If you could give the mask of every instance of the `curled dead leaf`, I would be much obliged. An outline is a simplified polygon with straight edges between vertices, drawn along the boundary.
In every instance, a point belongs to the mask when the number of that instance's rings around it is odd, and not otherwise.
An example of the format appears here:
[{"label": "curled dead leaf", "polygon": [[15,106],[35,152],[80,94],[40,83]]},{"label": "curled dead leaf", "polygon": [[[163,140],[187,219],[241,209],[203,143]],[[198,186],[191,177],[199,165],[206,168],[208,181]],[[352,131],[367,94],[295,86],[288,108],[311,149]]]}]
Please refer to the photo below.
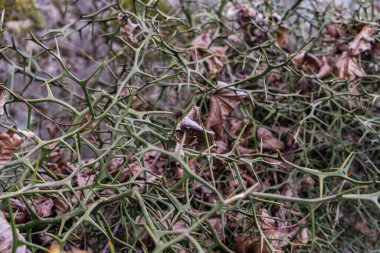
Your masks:
[{"label": "curled dead leaf", "polygon": [[308,243],[309,239],[308,232],[307,228],[303,228],[300,233],[299,232],[298,239],[299,239],[301,243],[306,244]]},{"label": "curled dead leaf", "polygon": [[283,49],[287,49],[288,47],[288,29],[286,27],[282,26],[281,26],[277,29],[276,38],[277,44]]},{"label": "curled dead leaf", "polygon": [[263,232],[268,239],[277,239],[271,241],[271,244],[273,248],[280,250],[284,247],[288,245],[287,239],[288,237],[288,233],[287,229],[279,227],[277,223],[276,224],[276,220],[271,217],[266,209],[261,209],[261,217],[260,215],[261,227],[263,231]]},{"label": "curled dead leaf", "polygon": [[308,176],[304,177],[301,183],[302,188],[306,190],[310,190],[313,189],[316,183],[316,182],[311,176]]},{"label": "curled dead leaf", "polygon": [[76,179],[78,186],[84,186],[92,184],[95,180],[96,179],[96,175],[91,168],[85,167],[78,172]]},{"label": "curled dead leaf", "polygon": [[54,205],[54,202],[52,198],[41,197],[37,197],[32,200],[34,206],[35,206],[37,214],[41,217],[44,218],[49,217],[51,216],[53,212],[52,209]]},{"label": "curled dead leaf", "polygon": [[358,55],[361,53],[371,49],[374,38],[372,37],[376,30],[367,26],[364,26],[361,30],[355,37],[353,41],[349,44],[349,49],[350,55]]},{"label": "curled dead leaf", "polygon": [[118,21],[121,28],[121,34],[124,40],[129,43],[132,44],[137,44],[138,42],[137,38],[135,37],[134,32],[139,26],[138,24],[134,24],[131,20],[129,16],[127,14],[119,13],[118,17]]},{"label": "curled dead leaf", "polygon": [[320,59],[316,56],[310,53],[303,51],[302,51],[294,57],[292,61],[295,66],[299,69],[301,69],[305,71],[310,71],[316,74],[316,76],[320,79],[324,78],[332,74],[333,69],[329,64],[326,58],[327,57],[322,57],[322,59]]},{"label": "curled dead leaf", "polygon": [[195,61],[201,58],[204,58],[208,69],[208,73],[213,75],[219,73],[225,64],[223,60],[226,55],[228,48],[227,46],[219,46],[211,45],[210,31],[206,31],[194,38],[191,44],[195,49],[192,53],[192,57]]},{"label": "curled dead leaf", "polygon": [[33,139],[37,136],[33,133],[28,131],[24,131],[20,130],[19,132],[26,137],[23,137],[11,130],[8,130],[6,133],[0,132],[0,169],[1,169],[11,161],[12,157],[12,156],[19,148],[25,139]]},{"label": "curled dead leaf", "polygon": [[[31,219],[30,215],[24,202],[23,203],[20,199],[14,198],[10,198],[9,200],[12,208],[14,214],[16,224],[25,223]],[[8,219],[9,215],[6,211],[5,214]]]},{"label": "curled dead leaf", "polygon": [[327,24],[325,28],[326,33],[332,37],[333,38],[337,39],[341,39],[345,37],[346,32],[344,26],[339,24]]},{"label": "curled dead leaf", "polygon": [[228,85],[222,82],[218,82],[218,87],[222,89],[217,90],[211,97],[210,102],[210,111],[207,122],[206,127],[214,130],[220,136],[223,132],[223,127],[225,123],[226,117],[229,113],[236,109],[236,108],[240,103],[242,99],[246,97],[246,93],[239,91],[235,91],[231,89],[221,87]]},{"label": "curled dead leaf", "polygon": [[316,76],[318,77],[316,78],[322,79],[331,75],[333,71],[333,67],[331,67],[327,60],[325,56],[322,57],[322,58],[320,67],[318,72]]},{"label": "curled dead leaf", "polygon": [[[9,252],[24,253],[30,252],[25,245],[18,246],[16,250],[12,251],[13,247],[14,237],[12,227],[5,218],[2,212],[0,210],[0,252],[4,252],[5,253]],[[16,228],[16,233],[18,241],[25,241],[25,239],[23,235],[19,233],[17,229]]]},{"label": "curled dead leaf", "polygon": [[176,128],[176,132],[175,136],[176,140],[176,143],[182,143],[182,140],[184,140],[184,146],[195,146],[201,149],[207,148],[207,142],[211,146],[214,140],[215,134],[213,131],[205,129],[204,127],[200,125],[199,114],[199,107],[193,107],[190,111],[180,122]]},{"label": "curled dead leaf", "polygon": [[204,32],[202,33],[193,39],[192,43],[191,41],[192,46],[196,47],[197,48],[203,48],[207,49],[211,43],[211,39],[210,34],[209,32]]},{"label": "curled dead leaf", "polygon": [[259,142],[260,144],[261,142],[261,148],[265,150],[272,150],[274,151],[279,150],[283,150],[284,148],[284,143],[278,139],[277,138],[273,133],[266,129],[262,127],[259,127],[256,132],[257,138]]},{"label": "curled dead leaf", "polygon": [[364,70],[359,66],[355,58],[351,57],[348,53],[349,52],[343,52],[336,62],[335,67],[338,73],[338,78],[342,80],[352,80],[358,77],[364,76],[365,74]]},{"label": "curled dead leaf", "polygon": [[[121,171],[116,171],[117,175],[117,180],[120,182],[125,182],[130,179],[134,178],[138,180],[143,180],[147,182],[152,182],[158,180],[162,178],[166,168],[168,161],[167,156],[157,151],[150,151],[145,153],[142,162],[138,161],[131,162],[124,167]],[[144,190],[147,184],[144,183],[137,183],[139,190]],[[174,166],[173,170],[177,171],[177,166]]]},{"label": "curled dead leaf", "polygon": [[66,213],[69,209],[69,205],[64,201],[58,198],[53,198],[54,204],[54,209],[57,216],[60,216]]},{"label": "curled dead leaf", "polygon": [[207,64],[209,72],[211,75],[219,73],[219,72],[223,67],[225,65],[223,59],[225,56],[228,48],[226,47],[212,46],[209,51],[209,52],[214,56],[210,58],[206,58],[206,60],[205,60]]}]

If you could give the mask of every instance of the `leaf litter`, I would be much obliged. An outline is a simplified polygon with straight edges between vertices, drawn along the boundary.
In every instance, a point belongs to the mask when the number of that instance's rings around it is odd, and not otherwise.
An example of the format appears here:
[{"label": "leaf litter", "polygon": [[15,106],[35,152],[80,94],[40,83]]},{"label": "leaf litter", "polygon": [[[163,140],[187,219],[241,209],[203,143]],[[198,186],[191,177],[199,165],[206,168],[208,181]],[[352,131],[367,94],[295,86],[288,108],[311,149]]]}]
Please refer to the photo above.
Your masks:
[{"label": "leaf litter", "polygon": [[[112,252],[134,250],[138,252],[163,251],[187,252],[201,249],[210,252],[264,252],[321,251],[332,245],[331,241],[349,241],[353,244],[334,243],[335,252],[360,252],[367,248],[376,249],[378,232],[373,222],[378,216],[378,204],[371,196],[378,197],[376,152],[378,144],[377,95],[378,27],[376,23],[346,17],[338,7],[326,9],[324,17],[301,4],[285,10],[280,6],[238,1],[212,6],[203,3],[181,2],[178,6],[165,8],[164,0],[154,4],[137,2],[132,7],[123,1],[77,17],[93,27],[91,33],[75,21],[60,30],[52,30],[31,40],[47,60],[52,55],[65,70],[42,86],[48,90],[48,97],[28,93],[29,87],[17,87],[21,94],[8,102],[6,90],[0,89],[0,108],[1,124],[10,130],[0,132],[0,160],[1,184],[6,193],[1,198],[9,201],[10,209],[3,208],[4,240],[8,252],[14,244],[9,222],[13,212],[17,226],[16,234],[20,241],[29,240],[28,248],[36,250],[38,244],[50,252]],[[41,60],[37,48],[25,54],[16,47],[8,47],[5,62],[17,55],[34,68],[25,68],[18,59],[11,62],[21,75],[34,76],[31,87],[45,79],[34,67]],[[17,103],[25,104],[32,115],[23,118],[34,132],[11,129]],[[95,64],[100,72],[91,72],[88,79],[78,80],[72,64],[65,63],[75,56],[81,66]],[[77,53],[74,44],[65,48],[61,35],[69,40],[78,32],[82,38],[88,36],[101,45],[81,43]],[[57,104],[66,108],[56,113],[50,110]],[[71,90],[71,80],[77,87]],[[326,6],[313,2],[321,9]],[[29,250],[23,245],[18,249]]]}]

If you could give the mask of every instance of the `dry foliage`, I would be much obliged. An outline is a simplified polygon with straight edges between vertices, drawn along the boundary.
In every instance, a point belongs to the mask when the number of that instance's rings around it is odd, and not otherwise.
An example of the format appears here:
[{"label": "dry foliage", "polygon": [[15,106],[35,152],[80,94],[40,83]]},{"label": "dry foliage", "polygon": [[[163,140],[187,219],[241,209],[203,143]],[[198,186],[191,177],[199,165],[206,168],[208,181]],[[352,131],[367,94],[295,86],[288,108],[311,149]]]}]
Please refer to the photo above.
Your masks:
[{"label": "dry foliage", "polygon": [[[2,212],[0,212],[0,252],[5,253],[11,252],[22,253],[28,253],[30,252],[25,245],[21,245],[16,248],[15,251],[12,251],[14,244],[16,240],[14,238],[14,233],[12,227],[8,222],[4,216]],[[23,235],[19,233],[16,228],[15,236],[16,235],[18,240],[16,241],[21,242],[25,241],[25,239]]]},{"label": "dry foliage", "polygon": [[11,161],[12,157],[12,156],[19,148],[26,138],[27,139],[32,139],[36,137],[37,136],[33,133],[28,131],[18,131],[24,136],[20,136],[18,133],[17,135],[13,130],[9,130],[5,133],[0,131],[0,169],[1,169]]},{"label": "dry foliage", "polygon": [[0,252],[11,252],[17,235],[20,246],[12,252],[221,252],[255,253],[264,252],[364,252],[379,249],[379,217],[380,78],[379,7],[375,1],[247,1],[243,0],[221,1],[53,1],[35,0],[46,22],[46,28],[29,27],[37,16],[23,18],[18,7],[8,8],[0,18],[0,211]]}]

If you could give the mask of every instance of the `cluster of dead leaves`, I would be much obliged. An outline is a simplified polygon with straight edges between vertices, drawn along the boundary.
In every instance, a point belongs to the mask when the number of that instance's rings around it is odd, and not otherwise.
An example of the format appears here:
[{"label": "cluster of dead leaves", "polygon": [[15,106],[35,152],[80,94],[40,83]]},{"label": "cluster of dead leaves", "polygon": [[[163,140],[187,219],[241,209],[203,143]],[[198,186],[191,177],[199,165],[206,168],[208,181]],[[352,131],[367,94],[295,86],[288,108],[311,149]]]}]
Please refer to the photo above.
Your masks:
[{"label": "cluster of dead leaves", "polygon": [[[298,243],[298,247],[307,244],[309,241],[309,233],[307,228],[303,228],[297,224],[292,224],[286,221],[286,216],[290,211],[283,207],[279,207],[274,217],[270,215],[267,209],[263,208],[259,210],[260,216],[259,214],[258,220],[262,234],[269,242],[270,246],[268,246],[257,229],[254,230],[255,236],[252,236],[249,232],[241,233],[236,233],[234,237],[236,242],[235,252],[242,253],[247,253],[251,252],[258,253],[266,253],[273,252],[272,249],[279,252],[283,252],[284,248],[288,246],[290,241],[294,243]],[[236,215],[237,220],[242,219],[241,215]]]},{"label": "cluster of dead leaves", "polygon": [[[38,196],[32,197],[28,200],[23,200],[19,198],[10,198],[10,202],[13,212],[15,216],[15,222],[18,224],[24,224],[30,221],[32,216],[29,209],[24,201],[27,201],[28,206],[33,210],[34,214],[42,218],[55,217],[60,216],[66,213],[69,209],[69,205],[63,200],[59,198],[55,197],[47,197]],[[4,213],[8,218],[9,216],[8,212]]]},{"label": "cluster of dead leaves", "polygon": [[207,67],[207,74],[212,75],[218,74],[221,70],[225,64],[224,57],[225,59],[228,47],[226,46],[217,46],[212,44],[211,35],[211,31],[205,31],[193,39],[192,43],[191,43],[194,49],[191,53],[192,60],[198,63],[198,61],[205,60]]},{"label": "cluster of dead leaves", "polygon": [[134,45],[138,43],[138,40],[134,34],[134,32],[139,26],[139,25],[132,22],[130,17],[128,14],[120,13],[119,13],[118,17],[118,21],[121,28],[121,33],[122,37],[124,40],[132,45]]},{"label": "cluster of dead leaves", "polygon": [[[242,31],[241,35],[245,42],[250,46],[255,46],[260,44],[268,40],[268,34],[262,31],[268,30],[272,23],[278,19],[278,14],[275,13],[271,16],[265,15],[257,10],[253,9],[251,5],[243,3],[243,1],[238,1],[229,8],[233,9],[229,11],[233,13],[230,18],[236,21],[237,25]],[[257,29],[258,26],[261,29]]]},{"label": "cluster of dead leaves", "polygon": [[[170,178],[173,180],[177,180],[181,178],[183,174],[183,170],[175,161],[171,161],[167,156],[158,151],[149,151],[144,154],[142,161],[135,159],[126,163],[125,158],[113,158],[108,167],[108,171],[113,175],[115,175],[117,180],[122,183],[131,180],[150,182],[158,181],[164,178],[167,182]],[[137,185],[141,191],[144,191],[146,187],[146,183],[137,183]]]},{"label": "cluster of dead leaves", "polygon": [[[34,139],[36,136],[35,134],[29,131],[25,131],[21,130],[18,131],[21,135],[12,130],[8,130],[7,132],[0,132],[0,169],[1,169],[11,161],[13,155],[20,147],[22,143],[26,140]],[[18,130],[15,128],[16,132]]]},{"label": "cluster of dead leaves", "polygon": [[208,148],[213,145],[215,136],[214,132],[205,128],[201,122],[199,116],[199,108],[195,106],[189,112],[186,116],[184,116],[178,124],[175,130],[175,142],[179,144],[183,144],[185,146],[195,146],[199,148],[199,149],[203,149]]},{"label": "cluster of dead leaves", "polygon": [[[248,49],[247,46],[252,47],[256,46],[268,40],[268,33],[264,30],[268,30],[271,25],[279,21],[280,17],[276,12],[269,17],[263,13],[258,12],[251,8],[249,4],[245,4],[238,0],[236,3],[228,3],[227,11],[224,15],[233,28],[230,34],[228,34],[227,39],[219,39],[219,37],[226,36],[219,33],[217,29],[211,26],[205,27],[203,32],[194,38],[191,43],[193,50],[191,50],[190,58],[195,64],[195,69],[202,74],[207,74],[208,78],[216,79],[221,77],[229,61],[233,61],[239,54],[236,48],[243,50]],[[288,50],[289,46],[288,33],[288,28],[282,25],[276,32],[277,44],[284,49]],[[205,65],[199,65],[199,62],[205,62]],[[203,68],[198,67],[203,66]]]},{"label": "cluster of dead leaves", "polygon": [[[175,135],[175,139],[176,143],[182,143],[186,146],[195,146],[201,149],[210,148],[213,144],[214,146],[224,145],[223,140],[224,136],[224,129],[227,124],[227,116],[232,112],[237,109],[239,104],[247,96],[244,92],[228,88],[226,83],[219,82],[216,91],[210,96],[209,111],[205,128],[203,124],[202,125],[199,115],[199,107],[193,107],[187,115],[181,119],[176,128]],[[218,144],[216,145],[216,139]]]},{"label": "cluster of dead leaves", "polygon": [[0,252],[6,253],[10,252],[23,253],[27,253],[31,252],[27,249],[26,245],[18,246],[15,250],[13,249],[14,243],[14,241],[17,239],[13,237],[16,236],[18,241],[21,242],[25,242],[25,239],[23,235],[19,233],[19,232],[16,228],[16,232],[14,235],[12,227],[4,216],[2,212],[0,210]]},{"label": "cluster of dead leaves", "polygon": [[[361,29],[359,33],[355,35],[354,39],[349,44],[339,45],[337,54],[327,56],[317,56],[311,53],[303,51],[298,54],[293,58],[293,62],[296,68],[311,72],[315,74],[317,78],[322,79],[330,76],[334,74],[341,80],[346,80],[350,81],[358,77],[364,76],[366,74],[362,67],[359,65],[357,57],[362,53],[370,51],[374,43],[374,39],[373,37],[376,30],[365,25]],[[342,42],[347,36],[346,31],[342,25],[336,24],[331,24],[326,26],[325,33],[331,37],[327,40],[322,41],[330,43]]]},{"label": "cluster of dead leaves", "polygon": [[217,90],[211,95],[209,107],[210,112],[209,113],[206,126],[212,129],[216,132],[218,136],[222,136],[224,131],[224,127],[226,122],[226,117],[233,111],[238,108],[238,106],[242,100],[246,97],[246,93],[238,90],[234,90],[230,88],[225,88],[227,84],[219,81]]}]

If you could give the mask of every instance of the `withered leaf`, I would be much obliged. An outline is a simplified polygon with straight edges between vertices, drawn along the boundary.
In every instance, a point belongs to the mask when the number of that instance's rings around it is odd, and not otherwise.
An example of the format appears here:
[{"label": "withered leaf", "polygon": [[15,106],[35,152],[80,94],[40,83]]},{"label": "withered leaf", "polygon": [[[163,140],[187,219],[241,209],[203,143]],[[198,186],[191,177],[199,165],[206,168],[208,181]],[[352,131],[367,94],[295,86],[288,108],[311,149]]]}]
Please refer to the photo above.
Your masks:
[{"label": "withered leaf", "polygon": [[343,39],[341,38],[345,37],[346,32],[344,27],[342,25],[338,24],[327,24],[325,28],[326,33],[332,37],[338,39]]},{"label": "withered leaf", "polygon": [[[208,140],[209,146],[213,145],[214,138],[215,134],[214,132],[206,129],[200,125],[199,114],[199,107],[194,106],[190,111],[179,123],[176,128],[176,142],[180,144],[184,138],[184,146],[195,146],[201,149],[207,148],[207,142]],[[207,140],[206,139],[207,135]]]},{"label": "withered leaf", "polygon": [[113,158],[109,164],[108,166],[108,170],[112,172],[113,171],[117,169],[119,167],[124,163],[124,158]]},{"label": "withered leaf", "polygon": [[204,58],[207,65],[208,70],[208,74],[218,74],[225,64],[223,59],[226,55],[228,48],[227,46],[218,46],[214,45],[210,46],[211,42],[210,32],[206,31],[194,38],[191,44],[195,49],[200,49],[192,51],[192,57],[195,61],[200,58]]},{"label": "withered leaf", "polygon": [[205,59],[208,66],[209,74],[214,74],[219,73],[219,72],[223,67],[225,65],[223,61],[223,57],[225,57],[226,53],[228,48],[226,47],[212,46],[209,51],[210,53],[214,55],[213,57]]},{"label": "withered leaf", "polygon": [[[30,220],[30,215],[24,202],[20,201],[20,199],[12,198],[10,198],[10,203],[14,214],[15,220],[17,224],[24,223],[25,223]],[[6,216],[9,217],[9,215]]]},{"label": "withered leaf", "polygon": [[371,49],[371,44],[374,40],[375,39],[371,36],[375,33],[375,29],[371,28],[367,26],[364,26],[360,32],[356,35],[354,39],[349,45],[349,50],[351,55],[358,55],[363,52],[368,50]]},{"label": "withered leaf", "polygon": [[135,29],[139,27],[139,25],[138,24],[134,24],[130,19],[130,17],[126,14],[120,13],[118,16],[118,21],[121,28],[121,34],[124,40],[131,44],[136,44],[139,42],[138,41],[134,34]]},{"label": "withered leaf", "polygon": [[[157,176],[154,175],[159,175],[163,173],[165,164],[166,164],[166,160],[164,156],[160,152],[156,151],[150,151],[144,154],[144,169],[141,165],[137,160],[127,165],[118,176],[118,181],[123,182],[132,177],[135,177],[139,179],[144,179],[150,182],[156,180]],[[143,169],[147,170],[149,172],[144,173]]]},{"label": "withered leaf", "polygon": [[309,242],[308,232],[307,228],[303,228],[298,236],[299,239],[301,243],[306,244],[307,244],[308,240]]},{"label": "withered leaf", "polygon": [[286,49],[288,48],[288,29],[286,27],[282,26],[281,26],[277,29],[276,36],[277,34],[276,39],[277,43],[281,48]]},{"label": "withered leaf", "polygon": [[33,200],[33,205],[35,206],[37,214],[41,217],[46,218],[46,217],[50,217],[52,214],[52,209],[54,205],[54,202],[52,198],[39,197],[34,199]]},{"label": "withered leaf", "polygon": [[57,198],[53,198],[54,204],[55,212],[57,216],[60,216],[66,213],[69,209],[69,207],[67,203],[62,200]]},{"label": "withered leaf", "polygon": [[365,73],[363,69],[359,66],[355,58],[351,57],[348,53],[349,52],[343,52],[341,56],[338,59],[335,65],[335,67],[337,70],[338,74],[338,78],[342,80],[350,80],[354,79],[358,76],[359,77],[365,75]]},{"label": "withered leaf", "polygon": [[215,130],[218,135],[222,135],[223,131],[223,125],[225,124],[226,116],[231,112],[237,108],[240,103],[242,99],[246,97],[246,93],[239,91],[235,91],[231,89],[227,88],[221,88],[228,85],[222,82],[218,82],[218,87],[221,87],[211,97],[209,106],[210,110],[206,126],[211,129]]},{"label": "withered leaf", "polygon": [[210,34],[209,32],[204,32],[194,38],[191,44],[195,47],[204,48],[208,48],[211,43],[211,39]]},{"label": "withered leaf", "polygon": [[[13,237],[13,232],[12,227],[5,218],[2,212],[0,210],[0,252],[4,252],[4,253],[8,252],[12,252],[14,238]],[[15,252],[18,253],[25,253],[30,252],[25,245],[21,245],[23,246],[18,246]],[[25,239],[23,235],[22,235],[17,231],[16,230],[16,234],[19,241],[25,241]]]},{"label": "withered leaf", "polygon": [[7,91],[0,88],[0,117],[4,115],[4,108],[7,96]]},{"label": "withered leaf", "polygon": [[91,168],[85,167],[78,172],[77,177],[76,176],[78,186],[84,186],[92,184],[95,180],[96,179],[96,175]]},{"label": "withered leaf", "polygon": [[327,57],[322,57],[322,59],[321,59],[314,55],[310,53],[303,51],[302,51],[294,57],[292,61],[295,66],[299,69],[301,69],[305,71],[311,71],[316,74],[316,76],[320,79],[324,78],[330,75],[331,75],[333,69],[329,64],[326,58]]},{"label": "withered leaf", "polygon": [[6,133],[0,132],[0,169],[1,169],[10,162],[12,157],[13,153],[15,153],[21,145],[25,139],[32,139],[36,137],[37,136],[33,133],[28,131],[19,131],[26,137],[22,137],[11,130],[8,130]]},{"label": "withered leaf", "polygon": [[317,78],[322,79],[331,75],[333,71],[333,69],[329,64],[326,58],[327,57],[322,57],[321,64],[318,73],[316,74]]},{"label": "withered leaf", "polygon": [[257,138],[259,142],[260,144],[261,142],[261,148],[265,150],[272,150],[274,151],[279,150],[283,150],[284,148],[284,143],[278,139],[277,138],[273,133],[266,129],[262,127],[259,127],[256,132]]},{"label": "withered leaf", "polygon": [[272,239],[277,239],[272,241],[271,240],[271,244],[274,248],[279,250],[288,245],[288,243],[286,240],[288,237],[288,233],[287,229],[286,229],[279,227],[275,220],[269,215],[267,210],[265,209],[261,209],[261,215],[260,219],[261,223],[261,227],[265,236]]}]

